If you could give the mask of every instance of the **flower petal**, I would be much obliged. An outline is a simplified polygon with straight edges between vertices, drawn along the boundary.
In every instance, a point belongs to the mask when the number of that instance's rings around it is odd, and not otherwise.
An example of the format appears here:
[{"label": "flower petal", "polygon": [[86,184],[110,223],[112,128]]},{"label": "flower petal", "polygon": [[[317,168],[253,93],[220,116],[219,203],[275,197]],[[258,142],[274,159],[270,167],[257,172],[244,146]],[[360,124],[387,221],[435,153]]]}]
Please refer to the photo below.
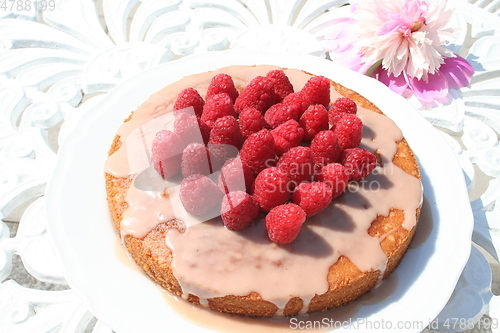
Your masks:
[{"label": "flower petal", "polygon": [[430,103],[436,100],[441,100],[445,98],[448,94],[448,82],[446,77],[439,72],[428,75],[428,81],[420,80],[416,78],[412,78],[408,80],[409,85],[416,97],[423,102]]},{"label": "flower petal", "polygon": [[402,96],[408,86],[408,84],[405,79],[404,75],[395,76],[391,74],[388,74],[387,70],[382,69],[384,68],[380,68],[373,73],[373,77],[377,78],[381,82],[388,86],[392,90],[398,94]]},{"label": "flower petal", "polygon": [[451,57],[445,58],[445,63],[441,66],[439,70],[446,78],[448,82],[450,89],[459,89],[465,87],[469,85],[473,74],[474,74],[474,70],[467,60],[459,56]]}]

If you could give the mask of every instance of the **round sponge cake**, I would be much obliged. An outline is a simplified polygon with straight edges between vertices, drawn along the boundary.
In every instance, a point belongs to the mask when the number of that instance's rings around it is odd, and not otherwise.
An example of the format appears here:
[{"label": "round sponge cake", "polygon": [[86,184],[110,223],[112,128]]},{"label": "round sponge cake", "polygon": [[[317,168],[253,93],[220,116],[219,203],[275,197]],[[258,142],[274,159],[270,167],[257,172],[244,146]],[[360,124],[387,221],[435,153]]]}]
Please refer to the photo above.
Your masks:
[{"label": "round sponge cake", "polygon": [[[132,258],[155,282],[165,289],[192,302],[219,311],[250,316],[290,316],[311,312],[321,311],[350,302],[376,286],[396,268],[407,250],[416,228],[422,200],[422,190],[418,165],[411,149],[395,124],[370,102],[355,92],[331,81],[331,101],[343,96],[351,98],[358,106],[358,114],[364,125],[361,147],[373,152],[378,158],[378,165],[369,176],[360,181],[350,181],[348,188],[323,211],[307,219],[297,238],[291,244],[281,245],[269,241],[262,221],[254,221],[249,228],[237,232],[228,230],[217,215],[202,219],[191,215],[184,210],[178,196],[178,179],[164,180],[150,166],[149,154],[154,136],[159,130],[172,128],[174,119],[173,106],[179,92],[188,87],[194,88],[204,97],[212,77],[219,73],[230,74],[239,92],[254,78],[279,67],[259,65],[255,66],[232,66],[213,71],[188,76],[166,87],[152,96],[129,117],[120,128],[111,146],[105,174],[108,203],[114,226]],[[312,75],[296,69],[284,69],[296,92],[300,90]]]}]

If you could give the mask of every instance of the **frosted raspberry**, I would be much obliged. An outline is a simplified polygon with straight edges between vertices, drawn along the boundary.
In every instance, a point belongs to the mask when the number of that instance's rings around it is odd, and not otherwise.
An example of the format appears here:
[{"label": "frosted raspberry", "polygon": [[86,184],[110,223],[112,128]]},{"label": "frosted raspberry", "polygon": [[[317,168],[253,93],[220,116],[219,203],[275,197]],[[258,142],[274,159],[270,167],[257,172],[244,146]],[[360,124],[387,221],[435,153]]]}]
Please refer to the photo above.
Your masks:
[{"label": "frosted raspberry", "polygon": [[271,79],[261,76],[257,76],[245,87],[236,100],[234,105],[235,109],[238,114],[248,107],[252,107],[263,113],[275,102],[274,83]]},{"label": "frosted raspberry", "polygon": [[177,115],[174,124],[174,131],[179,137],[185,145],[194,142],[204,143],[208,142],[209,136],[210,131],[206,124],[193,114],[186,113],[182,113]]},{"label": "frosted raspberry", "polygon": [[300,118],[299,123],[301,127],[305,130],[304,139],[309,141],[313,139],[315,135],[321,131],[329,129],[328,118],[328,112],[324,106],[320,104],[316,105],[311,105],[303,114]]},{"label": "frosted raspberry", "polygon": [[232,145],[222,144],[213,144],[209,143],[207,146],[208,152],[209,152],[211,169],[212,173],[213,173],[221,169],[222,167],[229,159],[234,158],[238,155],[238,148]]},{"label": "frosted raspberry", "polygon": [[357,110],[357,106],[355,102],[349,98],[347,97],[341,97],[336,99],[332,106],[333,111],[338,112],[348,113],[352,114],[356,114]]},{"label": "frosted raspberry", "polygon": [[283,70],[279,69],[275,70],[272,70],[267,73],[266,77],[270,78],[274,83],[274,90],[277,98],[276,102],[280,102],[289,94],[294,92],[293,86]]},{"label": "frosted raspberry", "polygon": [[291,104],[279,103],[271,106],[267,111],[264,116],[265,120],[271,127],[271,128],[275,128],[289,120],[293,120],[298,121],[300,116],[300,105],[296,104]]},{"label": "frosted raspberry", "polygon": [[227,161],[221,169],[218,180],[219,187],[224,193],[228,193],[234,191],[244,191],[251,192],[254,180],[255,179],[252,173],[248,167],[242,163],[240,158],[236,157]]},{"label": "frosted raspberry", "polygon": [[238,122],[235,117],[231,116],[224,116],[216,120],[210,133],[209,144],[222,144],[233,145],[239,149],[243,141],[242,135],[240,129]]},{"label": "frosted raspberry", "polygon": [[234,191],[225,195],[222,200],[221,211],[221,217],[226,228],[235,231],[246,229],[257,216],[260,210],[258,205],[251,195],[243,191]]},{"label": "frosted raspberry", "polygon": [[203,108],[203,112],[201,116],[201,120],[207,124],[210,129],[212,128],[214,123],[217,119],[228,115],[236,117],[237,116],[234,109],[232,101],[228,94],[224,93],[220,93],[222,94],[215,95],[206,101],[205,105]]},{"label": "frosted raspberry", "polygon": [[321,166],[325,165],[329,163],[337,162],[339,158],[342,151],[339,146],[337,141],[337,137],[334,132],[329,130],[325,130],[318,133],[313,139],[311,143],[310,147],[312,151],[315,164]]},{"label": "frosted raspberry", "polygon": [[357,110],[357,106],[354,101],[349,98],[345,97],[340,97],[334,102],[329,111],[329,122],[333,127],[341,117],[346,113],[352,114],[356,114]]},{"label": "frosted raspberry", "polygon": [[308,217],[312,216],[316,214],[324,209],[329,205],[332,200],[332,190],[328,184],[321,182],[313,182],[309,183],[305,182],[298,185],[293,193],[293,202],[301,207],[305,212]]},{"label": "frosted raspberry", "polygon": [[283,154],[277,163],[277,167],[288,175],[290,182],[289,187],[290,191],[303,181],[311,181],[314,173],[314,164],[312,150],[308,147],[298,146],[292,148]]},{"label": "frosted raspberry", "polygon": [[342,150],[350,148],[358,147],[361,142],[363,131],[363,124],[360,118],[353,114],[345,113],[338,120],[332,129],[337,136],[338,140],[338,143]]},{"label": "frosted raspberry", "polygon": [[290,198],[290,192],[288,188],[289,179],[286,174],[276,167],[271,167],[263,170],[258,174],[254,181],[253,192],[254,198],[258,203],[261,209],[266,212],[270,210],[274,207],[286,203]]},{"label": "frosted raspberry", "polygon": [[359,180],[369,175],[373,169],[377,166],[377,159],[375,155],[368,151],[364,149],[360,148],[351,148],[343,151],[340,159],[340,163],[345,167],[346,171],[349,175],[351,180]]},{"label": "frosted raspberry", "polygon": [[196,89],[192,88],[186,88],[179,93],[176,101],[173,108],[175,114],[181,113],[185,111],[188,113],[194,114],[199,117],[202,113],[205,102]]},{"label": "frosted raspberry", "polygon": [[325,183],[329,185],[332,191],[332,198],[334,199],[342,194],[346,188],[348,184],[349,179],[349,175],[342,164],[336,163],[331,163],[324,166],[321,171],[316,177],[317,180]]},{"label": "frosted raspberry", "polygon": [[216,75],[212,78],[206,93],[206,97],[207,101],[210,97],[221,93],[225,93],[228,94],[234,104],[234,102],[239,94],[230,75],[223,73],[221,73]]},{"label": "frosted raspberry", "polygon": [[330,80],[323,76],[312,76],[306,83],[300,92],[303,99],[311,104],[320,104],[327,108],[330,102]]},{"label": "frosted raspberry", "polygon": [[176,134],[170,131],[163,130],[157,133],[152,143],[151,161],[155,170],[164,178],[169,178],[177,174],[181,168],[181,158],[183,143]]},{"label": "frosted raspberry", "polygon": [[306,214],[302,208],[295,204],[291,203],[289,204],[281,205],[273,208],[267,215],[265,219],[265,223],[268,235],[271,241],[280,244],[288,244],[295,240],[299,233],[303,224],[306,219]]},{"label": "frosted raspberry", "polygon": [[274,138],[275,150],[277,155],[280,156],[291,148],[299,145],[302,140],[304,136],[304,129],[300,127],[297,121],[293,120],[289,120],[282,124],[271,131],[271,133]]},{"label": "frosted raspberry", "polygon": [[284,104],[291,105],[295,105],[298,107],[299,111],[299,119],[305,111],[310,105],[310,103],[304,99],[300,93],[301,92],[296,92],[290,94],[286,96],[282,102]]},{"label": "frosted raspberry", "polygon": [[254,108],[247,108],[241,112],[238,119],[241,132],[244,139],[248,138],[252,134],[257,132],[263,129],[269,128],[269,126],[265,120],[261,112]]},{"label": "frosted raspberry", "polygon": [[216,184],[209,178],[205,176],[197,174],[193,174],[185,178],[181,181],[179,195],[181,201],[185,210],[190,214],[199,216],[204,214],[213,209],[221,203],[222,193]]},{"label": "frosted raspberry", "polygon": [[181,166],[182,170],[182,175],[185,177],[195,174],[208,175],[212,173],[210,167],[210,163],[208,151],[205,145],[196,142],[188,145],[184,150],[182,154],[182,162]]},{"label": "frosted raspberry", "polygon": [[252,172],[255,175],[264,169],[275,164],[275,149],[273,136],[268,129],[264,129],[249,136],[243,144],[240,153],[241,160]]}]

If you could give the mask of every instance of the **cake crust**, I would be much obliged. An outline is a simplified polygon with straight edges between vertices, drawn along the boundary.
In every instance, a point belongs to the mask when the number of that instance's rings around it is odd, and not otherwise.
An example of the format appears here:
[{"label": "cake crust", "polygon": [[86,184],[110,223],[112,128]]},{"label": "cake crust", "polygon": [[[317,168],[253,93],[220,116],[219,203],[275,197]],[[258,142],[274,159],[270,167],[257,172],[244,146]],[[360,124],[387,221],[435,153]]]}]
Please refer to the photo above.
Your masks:
[{"label": "cake crust", "polygon": [[[178,296],[183,296],[183,291],[172,270],[172,251],[166,246],[165,238],[168,231],[173,228],[183,231],[182,221],[172,220],[158,225],[143,238],[139,239],[127,234],[122,236],[123,243],[132,258],[152,280],[166,290]],[[341,255],[338,260],[330,266],[327,277],[329,288],[324,294],[314,296],[309,303],[308,312],[323,311],[353,301],[377,285],[380,279],[380,272],[376,270],[363,272],[348,258]],[[409,230],[403,227],[404,211],[393,208],[387,216],[377,216],[368,230],[369,236],[382,237],[381,246],[389,261],[382,277],[385,278],[396,269],[407,250],[416,229],[416,225]],[[270,317],[277,313],[278,307],[270,301],[264,299],[255,291],[246,296],[238,296],[230,295],[208,298],[208,305],[212,310],[258,317]],[[123,214],[128,207],[126,200],[126,193],[133,180],[133,176],[126,178],[118,178],[106,172],[105,177],[108,204],[115,231],[120,234],[120,225],[123,218]],[[397,150],[392,162],[408,174],[420,180],[420,173],[417,161],[411,149],[404,138],[396,142]],[[357,93],[332,81],[332,87],[342,95],[350,98],[363,107],[376,113],[383,114],[376,106]],[[292,297],[286,304],[283,314],[287,316],[297,315],[303,307],[303,300],[298,297]],[[109,151],[110,156],[120,148],[120,137],[116,135]],[[189,294],[187,300],[195,304],[200,304],[199,298],[195,295]],[[420,208],[416,212],[417,222],[419,216]]]}]

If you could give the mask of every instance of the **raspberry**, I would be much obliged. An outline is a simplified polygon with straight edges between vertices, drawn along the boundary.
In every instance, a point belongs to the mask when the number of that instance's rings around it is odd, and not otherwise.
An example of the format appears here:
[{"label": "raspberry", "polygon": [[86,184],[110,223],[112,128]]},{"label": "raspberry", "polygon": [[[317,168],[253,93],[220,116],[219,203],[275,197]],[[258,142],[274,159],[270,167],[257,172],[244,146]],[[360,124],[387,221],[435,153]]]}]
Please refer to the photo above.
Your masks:
[{"label": "raspberry", "polygon": [[199,216],[204,214],[219,205],[223,194],[214,182],[209,178],[205,176],[197,174],[193,174],[185,178],[181,181],[179,195],[181,201],[186,211],[191,214]]},{"label": "raspberry", "polygon": [[278,69],[276,70],[272,70],[267,73],[266,77],[271,79],[274,84],[274,90],[277,98],[276,102],[280,102],[289,94],[294,92],[293,86],[283,70]]},{"label": "raspberry", "polygon": [[334,199],[342,194],[346,188],[348,184],[349,179],[349,175],[346,171],[343,165],[338,163],[331,163],[324,166],[321,171],[317,176],[316,179],[329,185],[332,191],[332,198]]},{"label": "raspberry", "polygon": [[[193,111],[196,116],[201,116],[205,102],[198,92],[198,91],[193,88],[188,88],[183,90],[178,94],[176,102],[174,104],[173,110],[176,115],[185,111],[191,113],[193,113],[189,111]],[[191,107],[194,109],[187,109]]]},{"label": "raspberry", "polygon": [[271,131],[271,133],[274,138],[275,150],[277,155],[280,156],[291,148],[299,145],[302,140],[304,136],[304,130],[299,125],[297,121],[293,120],[289,120],[282,124]]},{"label": "raspberry", "polygon": [[231,99],[229,95],[225,93],[221,93],[213,96],[207,100],[203,109],[203,112],[201,116],[201,120],[207,124],[210,129],[212,129],[214,123],[217,119],[228,115],[236,117],[237,116],[234,110],[233,104]]},{"label": "raspberry", "polygon": [[301,207],[305,212],[308,217],[312,216],[326,208],[332,200],[332,190],[328,184],[321,182],[314,182],[308,183],[304,182],[304,183],[299,184],[293,193],[293,202]]},{"label": "raspberry", "polygon": [[268,235],[271,241],[280,244],[289,244],[297,237],[301,229],[302,224],[306,221],[306,214],[302,208],[295,204],[291,203],[290,204],[282,205],[275,207],[268,213],[265,219],[265,223]]},{"label": "raspberry", "polygon": [[311,181],[314,171],[314,165],[312,151],[309,147],[300,146],[294,147],[284,153],[277,163],[277,167],[288,175],[290,182],[289,188],[292,189],[302,182],[307,181]]},{"label": "raspberry", "polygon": [[273,136],[268,129],[264,129],[249,136],[243,144],[240,153],[241,160],[243,164],[247,165],[254,175],[256,175],[265,168],[275,164],[275,149]]},{"label": "raspberry", "polygon": [[223,93],[228,94],[234,104],[234,102],[239,94],[235,87],[234,83],[230,75],[223,73],[221,73],[216,75],[212,78],[207,90],[206,97],[207,101],[211,97],[218,94]]},{"label": "raspberry", "polygon": [[239,126],[238,122],[235,117],[231,116],[224,116],[216,120],[210,133],[210,137],[209,144],[222,144],[233,145],[239,149],[243,141],[242,135]]},{"label": "raspberry", "polygon": [[240,113],[239,118],[239,124],[242,135],[244,139],[248,138],[252,134],[269,127],[268,123],[264,119],[264,117],[261,112],[260,112],[254,108],[247,108]]},{"label": "raspberry", "polygon": [[343,151],[340,159],[340,163],[344,166],[351,180],[359,180],[369,175],[373,169],[377,166],[377,159],[375,155],[368,151],[364,149],[360,148],[351,148]]},{"label": "raspberry", "polygon": [[300,114],[300,105],[296,104],[289,104],[279,103],[271,106],[267,111],[264,116],[266,122],[273,128],[275,128],[289,120],[293,120],[298,121]]},{"label": "raspberry", "polygon": [[182,156],[182,162],[181,166],[182,170],[182,175],[185,177],[195,174],[208,175],[212,173],[210,168],[210,164],[208,151],[206,147],[202,144],[196,142],[188,145],[184,150]]},{"label": "raspberry", "polygon": [[248,107],[252,107],[263,113],[275,102],[274,84],[272,80],[268,78],[261,76],[257,76],[245,87],[236,100],[234,105],[235,109],[238,114]]},{"label": "raspberry", "polygon": [[329,163],[337,162],[342,151],[339,146],[337,141],[337,137],[334,132],[329,130],[325,130],[318,133],[313,139],[311,143],[310,147],[313,153],[313,158],[315,163],[320,167]]},{"label": "raspberry", "polygon": [[311,104],[320,104],[327,108],[330,102],[330,80],[323,76],[312,76],[306,83],[300,92],[303,99]]},{"label": "raspberry", "polygon": [[174,132],[177,134],[186,147],[190,143],[195,142],[204,143],[208,142],[209,135],[210,131],[206,124],[193,114],[186,113],[182,113],[177,115],[174,123]]},{"label": "raspberry", "polygon": [[333,104],[329,111],[329,122],[333,127],[341,117],[346,113],[352,114],[356,114],[357,110],[357,106],[354,101],[349,98],[345,97],[339,97]]},{"label": "raspberry", "polygon": [[225,195],[222,200],[221,211],[221,217],[226,228],[235,231],[246,229],[257,216],[259,212],[259,206],[253,198],[252,196],[245,192],[241,191],[234,191]]},{"label": "raspberry", "polygon": [[321,131],[329,129],[328,118],[328,112],[323,105],[311,105],[303,114],[300,118],[299,122],[301,127],[305,130],[304,139],[309,141],[313,139],[315,135]]},{"label": "raspberry", "polygon": [[254,181],[253,192],[254,198],[257,202],[263,211],[269,211],[274,207],[283,204],[290,199],[290,192],[287,187],[289,182],[289,178],[286,174],[276,167],[271,167],[263,170],[258,174]]},{"label": "raspberry", "polygon": [[207,147],[209,153],[210,159],[211,171],[213,173],[221,169],[226,162],[228,160],[237,156],[238,154],[238,148],[232,145],[222,144],[208,144]]},{"label": "raspberry", "polygon": [[248,167],[242,163],[240,158],[236,157],[227,161],[221,169],[218,180],[219,187],[224,193],[228,193],[232,191],[244,191],[251,192],[252,186],[254,181],[254,177],[252,173]]},{"label": "raspberry", "polygon": [[352,114],[356,114],[357,110],[357,106],[355,102],[349,98],[347,97],[341,97],[336,99],[332,106],[332,110],[336,112],[348,113]]},{"label": "raspberry", "polygon": [[363,124],[360,118],[353,114],[345,113],[338,120],[332,129],[335,134],[336,134],[338,139],[338,143],[342,150],[350,148],[358,147],[361,142],[363,131]]},{"label": "raspberry", "polygon": [[169,178],[177,174],[181,167],[181,150],[183,146],[182,142],[176,134],[170,131],[162,130],[157,133],[152,143],[151,160],[155,170],[164,178]]},{"label": "raspberry", "polygon": [[288,105],[292,105],[292,104],[297,106],[299,110],[299,119],[305,111],[310,105],[310,103],[304,99],[300,93],[296,92],[297,93],[292,93],[286,96],[282,102],[284,104]]}]

